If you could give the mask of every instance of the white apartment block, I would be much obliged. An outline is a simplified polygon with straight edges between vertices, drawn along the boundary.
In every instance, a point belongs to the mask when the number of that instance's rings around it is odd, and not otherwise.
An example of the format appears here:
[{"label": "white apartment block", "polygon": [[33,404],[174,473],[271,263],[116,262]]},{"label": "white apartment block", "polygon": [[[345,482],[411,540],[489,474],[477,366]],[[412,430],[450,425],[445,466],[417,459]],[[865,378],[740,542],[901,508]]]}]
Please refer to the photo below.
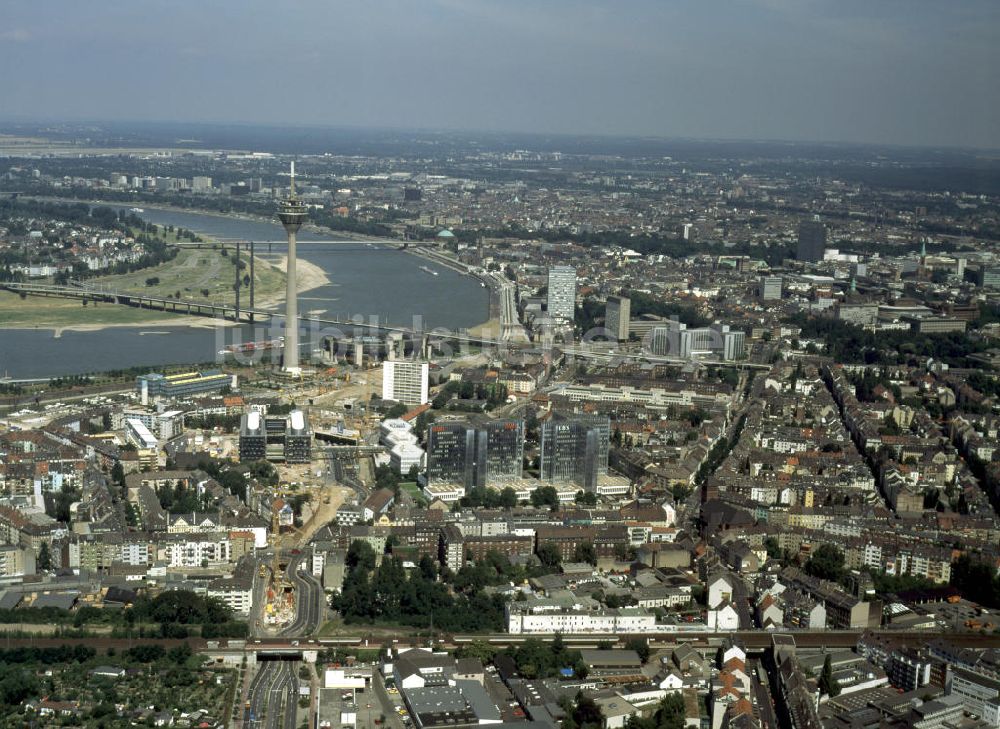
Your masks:
[{"label": "white apartment block", "polygon": [[201,567],[204,563],[213,564],[226,563],[231,561],[231,545],[227,536],[220,537],[202,536],[194,535],[187,539],[168,542],[160,545],[161,556],[167,563],[169,567]]},{"label": "white apartment block", "polygon": [[429,366],[428,362],[404,361],[387,361],[383,362],[382,395],[383,399],[397,401],[410,406],[425,405],[429,399]]},{"label": "white apartment block", "polygon": [[541,634],[559,632],[563,634],[603,634],[648,633],[656,632],[656,616],[640,608],[628,608],[593,611],[580,609],[552,608],[545,606],[527,606],[531,604],[510,603],[507,608],[507,631],[511,634]]},{"label": "white apartment block", "polygon": [[247,584],[235,579],[222,579],[211,582],[207,591],[208,597],[218,599],[228,606],[236,615],[248,615],[252,607],[252,583]]},{"label": "white apartment block", "polygon": [[571,321],[575,319],[575,304],[577,277],[575,268],[571,266],[551,266],[548,271],[547,310],[551,317]]}]

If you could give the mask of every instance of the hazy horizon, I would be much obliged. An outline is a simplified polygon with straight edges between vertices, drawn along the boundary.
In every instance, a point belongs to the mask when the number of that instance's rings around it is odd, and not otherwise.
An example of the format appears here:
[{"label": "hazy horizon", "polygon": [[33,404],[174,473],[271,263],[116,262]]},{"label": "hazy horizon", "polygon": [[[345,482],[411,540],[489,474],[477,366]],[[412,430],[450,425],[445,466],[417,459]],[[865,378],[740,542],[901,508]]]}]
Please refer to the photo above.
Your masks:
[{"label": "hazy horizon", "polygon": [[922,0],[728,0],[628,0],[614,4],[597,0],[505,0],[377,0],[359,5],[305,0],[283,3],[221,1],[207,4],[98,0],[86,4],[55,0],[40,7],[25,0],[5,2],[0,40],[0,93],[6,101],[0,116],[12,121],[96,121],[279,125],[326,128],[484,132],[705,140],[859,144],[1000,149],[1000,4],[979,0],[945,4]]}]

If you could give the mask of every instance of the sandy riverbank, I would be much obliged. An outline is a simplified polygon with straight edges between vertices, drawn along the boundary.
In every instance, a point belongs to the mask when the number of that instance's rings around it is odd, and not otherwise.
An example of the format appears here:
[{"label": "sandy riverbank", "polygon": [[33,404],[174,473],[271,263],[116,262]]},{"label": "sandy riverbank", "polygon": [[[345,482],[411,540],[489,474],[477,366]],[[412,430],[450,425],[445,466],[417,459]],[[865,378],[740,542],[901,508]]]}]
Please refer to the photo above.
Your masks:
[{"label": "sandy riverbank", "polygon": [[[332,283],[324,270],[315,264],[297,257],[296,275],[297,281],[297,292],[300,294]],[[268,309],[277,307],[284,303],[285,297],[283,293],[260,300],[257,304],[258,308]],[[280,260],[270,264],[283,273],[287,273],[288,256],[282,256]]]},{"label": "sandy riverbank", "polygon": [[[159,336],[171,333],[163,330],[176,327],[210,329],[217,327],[231,327],[236,325],[234,321],[203,317],[183,315],[178,315],[167,321],[159,319],[129,323],[111,323],[75,324],[51,328],[56,338],[61,337],[64,332],[94,332],[114,328],[126,328],[141,329],[148,332],[148,336]],[[43,329],[48,327],[34,326],[36,327],[6,327],[13,329]]]}]

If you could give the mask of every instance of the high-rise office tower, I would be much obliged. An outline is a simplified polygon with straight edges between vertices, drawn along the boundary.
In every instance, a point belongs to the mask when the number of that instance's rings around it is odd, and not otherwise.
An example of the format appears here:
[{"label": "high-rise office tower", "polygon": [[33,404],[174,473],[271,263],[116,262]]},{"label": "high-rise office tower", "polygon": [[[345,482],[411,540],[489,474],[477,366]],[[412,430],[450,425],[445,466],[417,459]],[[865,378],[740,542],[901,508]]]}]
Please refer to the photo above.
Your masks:
[{"label": "high-rise office tower", "polygon": [[548,273],[547,310],[550,316],[570,321],[574,321],[575,311],[576,281],[576,269],[571,266],[550,266]]},{"label": "high-rise office tower", "polygon": [[297,258],[296,250],[297,232],[308,217],[306,206],[296,198],[294,176],[294,161],[290,169],[290,182],[289,197],[281,203],[278,216],[286,232],[288,241],[287,266],[284,356],[284,371],[294,375],[300,374],[298,331],[296,264]]},{"label": "high-rise office tower", "polygon": [[481,424],[477,430],[477,440],[476,485],[492,486],[520,479],[523,472],[524,425],[522,420],[511,420],[505,419],[491,421]]},{"label": "high-rise office tower", "polygon": [[397,401],[411,406],[422,405],[428,402],[428,384],[429,366],[427,362],[407,361],[387,361],[383,362],[383,388],[382,395],[383,399]]},{"label": "high-rise office tower", "polygon": [[524,441],[524,426],[522,420],[491,420],[476,423],[468,422],[451,422],[437,423],[431,426],[428,433],[427,462],[427,477],[430,484],[445,483],[462,485],[466,491],[474,488],[491,487],[502,488],[504,483],[519,480],[522,476]]},{"label": "high-rise office tower", "polygon": [[194,176],[192,179],[192,192],[210,192],[212,189],[212,178],[207,176]]},{"label": "high-rise office tower", "polygon": [[603,415],[576,415],[564,416],[556,414],[542,425],[540,431],[540,480],[558,483],[572,483],[589,492],[596,492],[598,477],[607,474],[610,436],[610,423],[608,417]]},{"label": "high-rise office tower", "polygon": [[826,227],[817,219],[810,221],[804,221],[800,223],[798,234],[797,259],[801,261],[815,262],[823,260],[826,244]]},{"label": "high-rise office tower", "polygon": [[630,313],[630,299],[626,297],[608,296],[605,311],[605,327],[608,331],[610,336],[620,341],[627,341],[629,337]]},{"label": "high-rise office tower", "polygon": [[765,301],[778,300],[782,299],[782,290],[783,280],[781,276],[764,276],[760,278],[759,290],[760,298]]},{"label": "high-rise office tower", "polygon": [[429,483],[446,483],[463,484],[468,490],[474,482],[475,452],[475,429],[465,422],[446,422],[432,424],[428,431],[427,454],[427,479]]}]

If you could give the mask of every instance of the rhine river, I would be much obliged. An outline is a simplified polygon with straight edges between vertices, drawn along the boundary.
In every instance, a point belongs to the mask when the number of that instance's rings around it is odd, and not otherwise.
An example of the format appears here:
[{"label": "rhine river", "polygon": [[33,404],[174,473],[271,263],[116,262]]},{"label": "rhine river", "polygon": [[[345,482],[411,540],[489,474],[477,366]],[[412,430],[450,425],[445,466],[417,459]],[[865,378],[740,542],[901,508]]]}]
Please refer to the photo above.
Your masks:
[{"label": "rhine river", "polygon": [[[397,325],[412,326],[414,315],[422,316],[424,326],[454,329],[479,325],[488,318],[489,292],[475,279],[396,248],[391,242],[379,243],[325,240],[314,232],[303,230],[299,235],[298,258],[322,268],[331,283],[299,294],[299,314],[322,318],[371,317]],[[133,327],[113,327],[87,332],[64,331],[58,338],[51,329],[0,329],[0,377],[38,378],[105,371],[118,368],[217,361],[219,348],[231,342],[268,339],[282,334],[261,324],[255,333],[248,327],[198,327],[151,324]],[[219,239],[255,240],[257,258],[278,259],[287,252],[281,225],[200,213],[146,208],[141,217],[155,224],[178,226]],[[243,289],[243,304],[247,305],[248,290]],[[438,273],[428,274],[421,265]]]}]

